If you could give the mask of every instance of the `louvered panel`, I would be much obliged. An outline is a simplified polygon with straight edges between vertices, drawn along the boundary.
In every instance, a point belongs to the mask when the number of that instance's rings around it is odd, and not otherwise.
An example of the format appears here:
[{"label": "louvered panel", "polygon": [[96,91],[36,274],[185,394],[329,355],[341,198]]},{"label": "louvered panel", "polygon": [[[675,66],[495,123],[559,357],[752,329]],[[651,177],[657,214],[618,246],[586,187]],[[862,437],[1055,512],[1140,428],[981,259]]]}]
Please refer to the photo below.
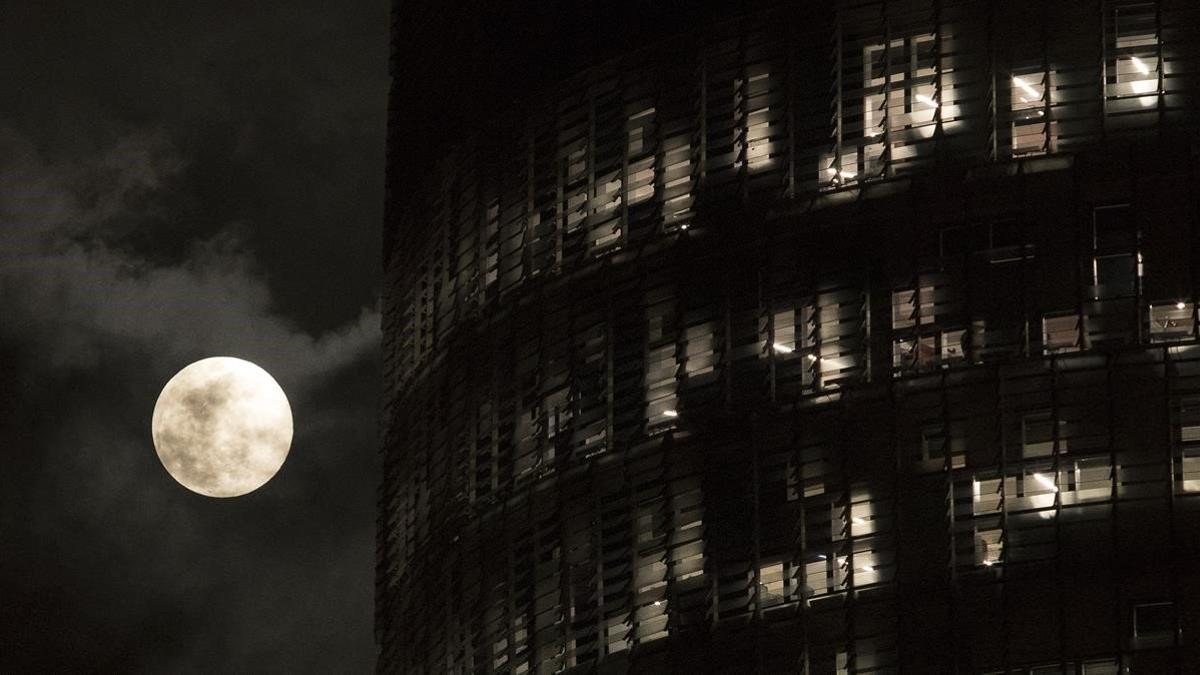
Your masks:
[{"label": "louvered panel", "polygon": [[[705,670],[724,672],[933,672],[947,664],[966,672],[1122,663],[1148,673],[1170,670],[1155,655],[1186,660],[1191,643],[1133,646],[1118,620],[1148,597],[1190,602],[1170,571],[1146,575],[1109,562],[1184,560],[1200,501],[1200,361],[1196,357],[1194,152],[1197,5],[1181,1],[845,0],[813,16],[806,7],[784,6],[650,40],[545,87],[520,87],[557,64],[510,72],[510,91],[485,101],[490,118],[454,137],[430,115],[441,149],[407,185],[389,185],[387,256],[383,279],[383,480],[379,495],[377,612],[381,671],[474,673]],[[392,127],[391,170],[425,159],[401,156],[412,124]],[[933,626],[924,632],[906,619],[916,613]]]}]

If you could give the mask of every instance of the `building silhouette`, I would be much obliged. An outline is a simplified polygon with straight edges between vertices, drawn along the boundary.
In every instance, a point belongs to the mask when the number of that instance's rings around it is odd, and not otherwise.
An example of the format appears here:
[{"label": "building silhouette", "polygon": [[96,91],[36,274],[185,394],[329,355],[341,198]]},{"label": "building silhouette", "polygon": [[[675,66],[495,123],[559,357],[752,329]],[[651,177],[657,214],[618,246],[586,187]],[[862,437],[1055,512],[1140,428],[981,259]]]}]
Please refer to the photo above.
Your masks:
[{"label": "building silhouette", "polygon": [[400,3],[395,11],[385,246],[383,460],[378,526],[377,633],[382,673],[1124,673],[1200,672],[1200,345],[1196,342],[1200,6],[1190,0],[889,0],[812,3],[739,2],[712,8],[633,0],[538,7]]}]

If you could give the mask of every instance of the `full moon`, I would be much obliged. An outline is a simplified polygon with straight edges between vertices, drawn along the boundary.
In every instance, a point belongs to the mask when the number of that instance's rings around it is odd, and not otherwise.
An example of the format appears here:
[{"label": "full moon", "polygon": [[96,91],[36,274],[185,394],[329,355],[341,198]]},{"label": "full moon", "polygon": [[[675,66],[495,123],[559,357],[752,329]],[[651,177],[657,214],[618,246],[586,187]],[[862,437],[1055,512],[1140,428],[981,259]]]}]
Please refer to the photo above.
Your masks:
[{"label": "full moon", "polygon": [[157,455],[169,474],[190,491],[212,497],[235,497],[254,491],[272,478],[286,460],[293,434],[293,423],[290,406],[282,389],[270,374],[251,362],[231,357],[213,357],[197,361],[184,368],[168,381],[157,399],[152,418],[152,436]]}]

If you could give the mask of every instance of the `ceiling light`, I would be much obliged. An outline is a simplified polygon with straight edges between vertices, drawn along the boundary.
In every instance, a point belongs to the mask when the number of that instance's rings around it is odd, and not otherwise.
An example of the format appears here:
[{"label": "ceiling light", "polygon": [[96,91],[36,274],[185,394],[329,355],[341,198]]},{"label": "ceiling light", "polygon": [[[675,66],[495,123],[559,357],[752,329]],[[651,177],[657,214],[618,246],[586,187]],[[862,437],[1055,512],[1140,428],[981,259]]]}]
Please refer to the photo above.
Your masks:
[{"label": "ceiling light", "polygon": [[1058,488],[1050,478],[1040,473],[1034,473],[1033,476],[1036,480],[1048,489],[1057,492]]},{"label": "ceiling light", "polygon": [[1020,77],[1014,76],[1013,79],[1013,84],[1019,87],[1030,96],[1036,99],[1040,99],[1042,94],[1035,89]]},{"label": "ceiling light", "polygon": [[793,348],[784,344],[778,343],[773,343],[773,350],[779,353],[784,354],[792,353],[794,350]]},{"label": "ceiling light", "polygon": [[669,410],[664,410],[662,414],[666,417],[673,418],[678,417],[678,412],[673,409],[667,409]]}]

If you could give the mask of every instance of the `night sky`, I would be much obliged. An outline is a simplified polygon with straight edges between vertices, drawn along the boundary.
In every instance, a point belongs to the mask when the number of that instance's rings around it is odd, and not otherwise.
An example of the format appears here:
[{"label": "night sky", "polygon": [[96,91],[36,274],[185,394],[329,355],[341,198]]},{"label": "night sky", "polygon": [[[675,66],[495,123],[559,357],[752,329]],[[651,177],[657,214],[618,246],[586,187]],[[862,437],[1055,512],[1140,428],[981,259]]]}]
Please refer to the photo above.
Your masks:
[{"label": "night sky", "polygon": [[[0,672],[369,672],[373,666],[374,499],[377,485],[376,418],[379,383],[378,277],[386,115],[388,2],[201,2],[166,0],[91,3],[38,0],[2,3],[0,18]],[[281,383],[291,402],[296,428],[290,456],[275,479],[245,497],[218,500],[191,493],[166,474],[151,445],[150,420],[157,394],[173,374],[196,359],[219,354],[259,363]]]}]

